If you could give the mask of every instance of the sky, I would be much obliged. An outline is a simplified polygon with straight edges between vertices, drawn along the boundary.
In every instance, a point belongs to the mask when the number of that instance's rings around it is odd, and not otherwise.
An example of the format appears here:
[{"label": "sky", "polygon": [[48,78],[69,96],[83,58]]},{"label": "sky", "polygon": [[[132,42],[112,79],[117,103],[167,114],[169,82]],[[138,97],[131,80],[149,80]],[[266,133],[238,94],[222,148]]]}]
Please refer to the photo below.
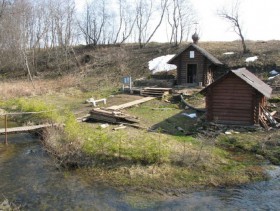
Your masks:
[{"label": "sky", "polygon": [[[242,25],[246,40],[247,39],[252,40],[270,40],[275,39],[280,40],[280,23],[279,25],[280,17],[280,0],[240,0],[241,5],[240,6]],[[191,0],[192,3],[197,13],[199,25],[201,40],[220,41],[230,41],[238,39],[238,35],[233,31],[228,23],[217,16],[217,10],[224,6],[226,7],[231,5],[232,0]]]},{"label": "sky", "polygon": [[[246,40],[280,40],[280,0],[240,0],[241,5],[240,7],[243,32]],[[238,35],[232,30],[229,23],[223,20],[217,16],[217,10],[223,7],[227,7],[231,5],[233,0],[190,0],[195,10],[197,16],[198,22],[198,29],[201,41],[231,41],[239,39]],[[167,41],[165,37],[161,35],[166,32],[166,29],[161,28],[155,35],[152,41],[163,42]],[[82,9],[84,2],[87,0],[76,0],[76,2],[78,9]]]}]

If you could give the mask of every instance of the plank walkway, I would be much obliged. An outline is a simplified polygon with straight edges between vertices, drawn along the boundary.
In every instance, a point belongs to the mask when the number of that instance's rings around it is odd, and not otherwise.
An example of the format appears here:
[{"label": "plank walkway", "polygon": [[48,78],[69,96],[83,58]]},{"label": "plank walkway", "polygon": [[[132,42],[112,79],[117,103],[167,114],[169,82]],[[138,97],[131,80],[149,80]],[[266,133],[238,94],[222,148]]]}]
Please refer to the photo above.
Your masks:
[{"label": "plank walkway", "polygon": [[[14,133],[27,132],[43,128],[51,127],[55,125],[53,124],[45,124],[41,125],[27,126],[17,127],[11,128],[7,128],[7,133]],[[5,134],[5,128],[1,128],[0,130],[0,134]]]},{"label": "plank walkway", "polygon": [[119,105],[112,106],[105,109],[114,110],[119,110],[131,107],[135,105],[137,105],[145,102],[150,101],[156,98],[154,97],[144,97],[144,98],[137,100],[127,103]]}]

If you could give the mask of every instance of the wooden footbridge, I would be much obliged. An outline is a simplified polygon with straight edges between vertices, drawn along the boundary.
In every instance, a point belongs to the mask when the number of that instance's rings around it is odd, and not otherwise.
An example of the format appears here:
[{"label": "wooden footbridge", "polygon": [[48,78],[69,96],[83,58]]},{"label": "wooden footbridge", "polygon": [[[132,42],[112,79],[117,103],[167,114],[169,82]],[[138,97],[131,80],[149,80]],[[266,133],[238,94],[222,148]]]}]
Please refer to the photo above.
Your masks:
[{"label": "wooden footbridge", "polygon": [[56,126],[56,124],[45,124],[26,126],[22,126],[10,128],[8,128],[8,116],[20,115],[27,114],[37,114],[51,112],[53,111],[42,111],[40,112],[26,112],[14,113],[10,113],[0,114],[0,116],[4,116],[4,128],[0,128],[0,135],[5,135],[5,143],[8,144],[8,134],[17,133],[21,133],[34,131],[40,129]]},{"label": "wooden footbridge", "polygon": [[8,133],[8,134],[15,133],[21,133],[34,131],[40,129],[49,127],[53,127],[55,125],[51,124],[43,124],[41,125],[25,126],[20,127],[8,128],[3,128],[1,129],[0,127],[0,135],[2,135]]}]

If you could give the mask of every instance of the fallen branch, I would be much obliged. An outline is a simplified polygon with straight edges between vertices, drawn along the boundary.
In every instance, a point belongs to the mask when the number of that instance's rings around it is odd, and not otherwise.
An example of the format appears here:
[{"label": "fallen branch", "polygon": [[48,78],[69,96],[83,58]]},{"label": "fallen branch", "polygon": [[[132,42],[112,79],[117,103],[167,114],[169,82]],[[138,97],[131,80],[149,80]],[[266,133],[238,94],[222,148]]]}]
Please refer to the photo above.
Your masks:
[{"label": "fallen branch", "polygon": [[202,112],[206,112],[206,110],[204,109],[196,108],[192,106],[188,103],[186,102],[182,95],[180,95],[181,99],[182,104],[183,103],[190,108],[197,111]]}]

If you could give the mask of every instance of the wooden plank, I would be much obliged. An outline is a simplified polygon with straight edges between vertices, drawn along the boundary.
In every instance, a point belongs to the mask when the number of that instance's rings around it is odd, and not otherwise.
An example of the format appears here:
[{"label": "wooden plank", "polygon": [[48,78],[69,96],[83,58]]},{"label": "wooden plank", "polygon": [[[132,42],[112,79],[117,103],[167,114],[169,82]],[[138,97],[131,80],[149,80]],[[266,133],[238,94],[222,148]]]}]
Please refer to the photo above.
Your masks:
[{"label": "wooden plank", "polygon": [[105,109],[114,110],[119,110],[131,107],[145,102],[150,101],[156,98],[154,97],[147,97],[137,100],[127,103],[115,106],[112,106]]},{"label": "wooden plank", "polygon": [[112,123],[116,123],[118,122],[116,117],[112,116],[108,116],[93,114],[92,113],[88,119],[93,119],[99,121]]},{"label": "wooden plank", "polygon": [[173,89],[171,88],[153,88],[147,87],[145,88],[144,89],[144,90],[148,90],[157,91],[170,91]]},{"label": "wooden plank", "polygon": [[90,111],[90,117],[89,115],[88,119],[93,119],[97,120],[111,123],[124,122],[131,122],[135,123],[140,121],[136,118],[121,112],[114,110],[113,110],[94,109]]},{"label": "wooden plank", "polygon": [[[14,133],[27,132],[43,128],[51,127],[55,125],[51,124],[45,124],[43,125],[38,125],[30,126],[26,126],[11,128],[7,128],[7,133]],[[5,129],[0,129],[0,134],[5,134]]]}]

